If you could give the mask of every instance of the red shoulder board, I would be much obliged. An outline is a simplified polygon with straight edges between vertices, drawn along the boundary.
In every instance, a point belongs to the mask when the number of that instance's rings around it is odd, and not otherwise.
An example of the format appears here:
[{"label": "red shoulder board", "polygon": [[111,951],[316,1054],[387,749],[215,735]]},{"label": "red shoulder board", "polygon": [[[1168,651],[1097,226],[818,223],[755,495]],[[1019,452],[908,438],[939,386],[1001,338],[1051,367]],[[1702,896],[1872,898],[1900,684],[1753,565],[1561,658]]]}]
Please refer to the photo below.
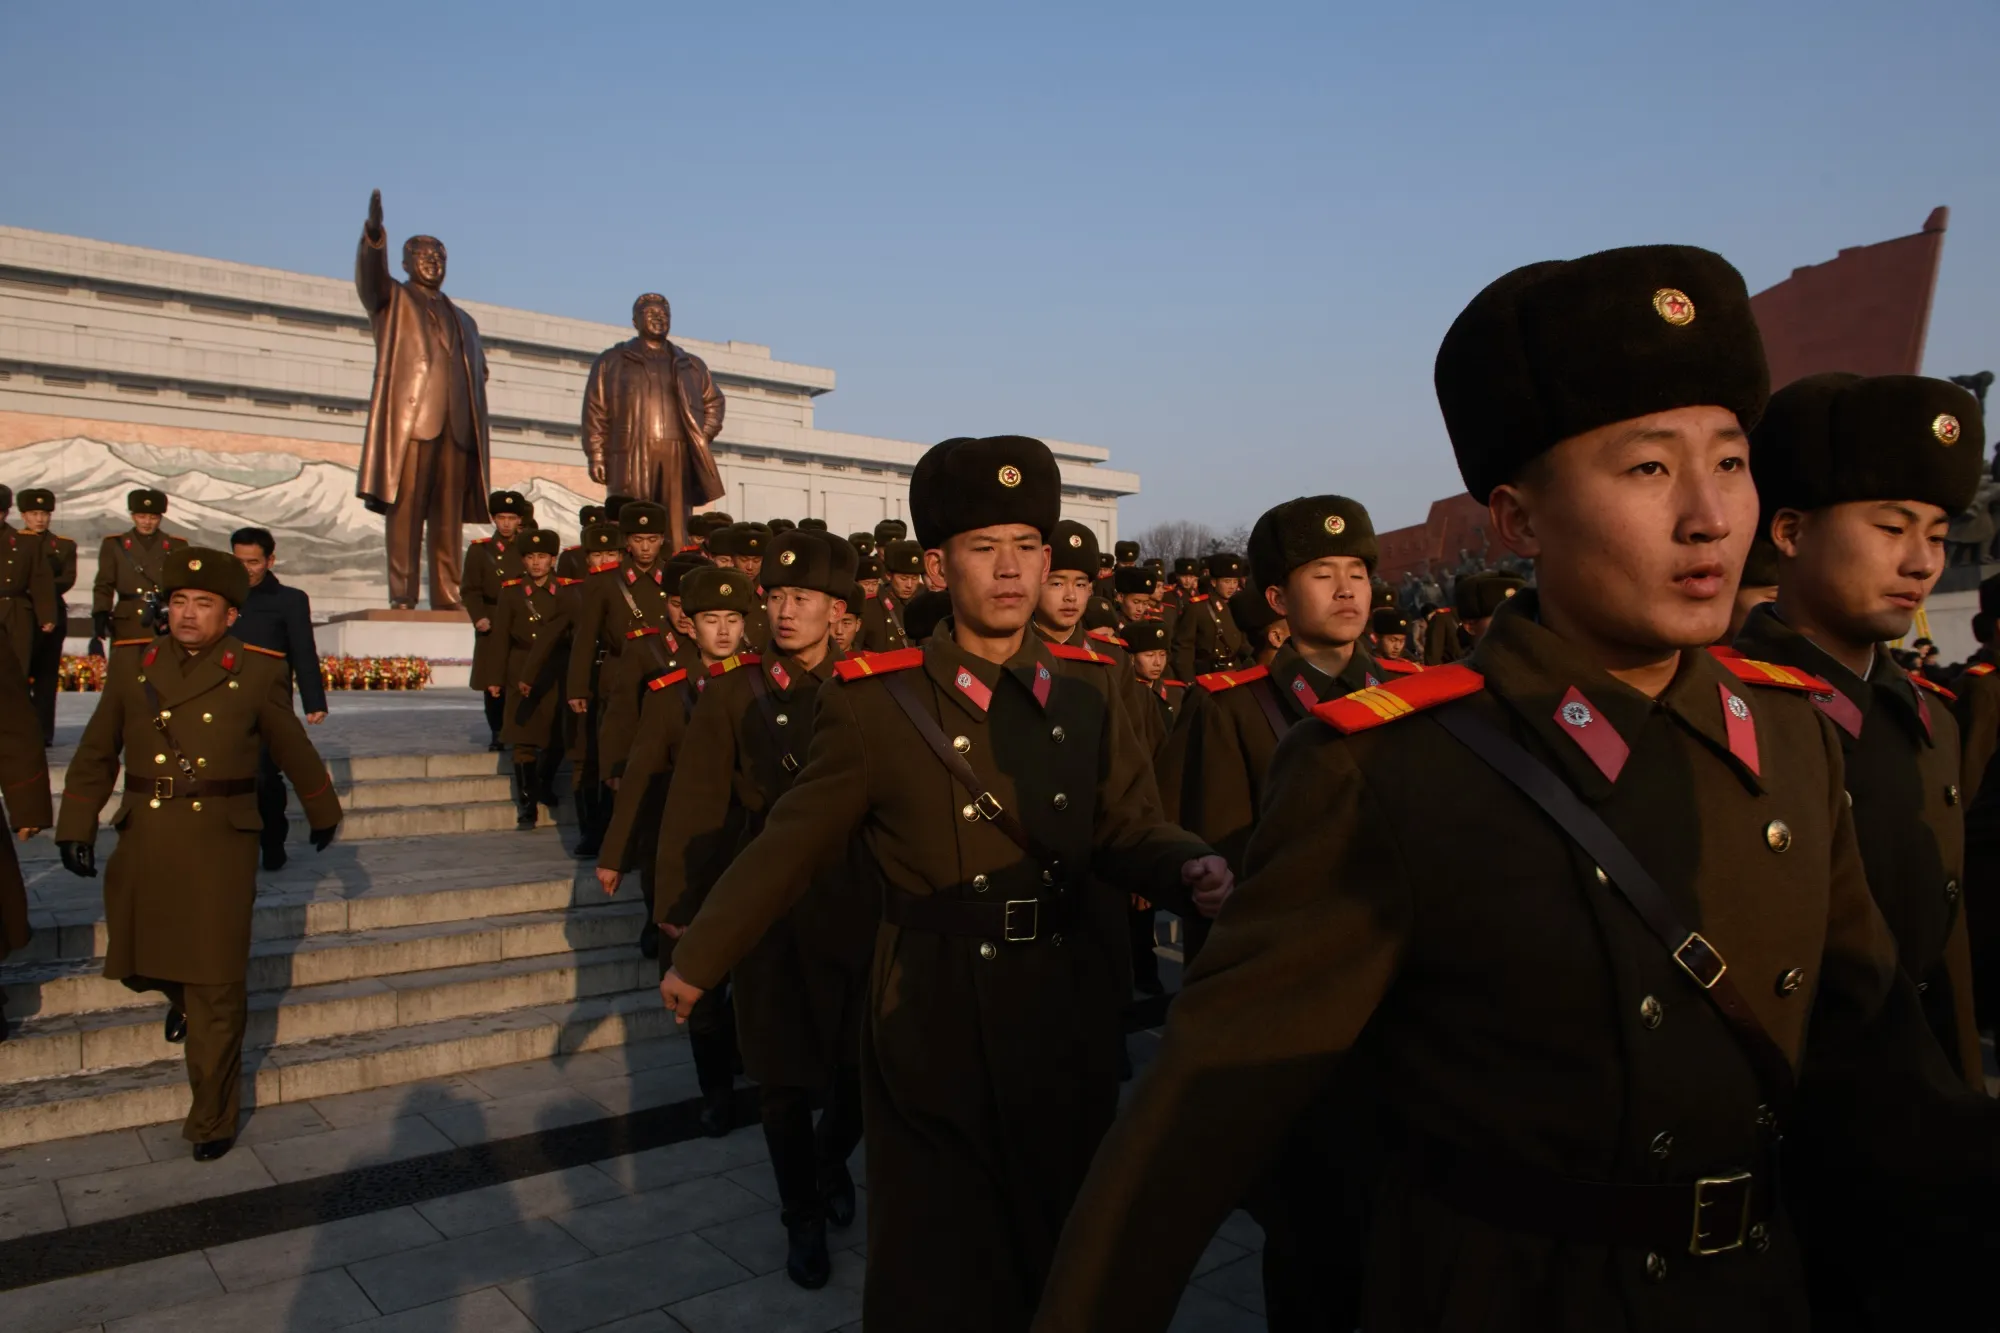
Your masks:
[{"label": "red shoulder board", "polygon": [[1161,685],[1171,687],[1186,688],[1186,682],[1182,682],[1177,680],[1164,679],[1159,682]]},{"label": "red shoulder board", "polygon": [[110,642],[112,647],[151,645],[155,641],[149,638],[134,638],[132,639],[115,639]]},{"label": "red shoulder board", "polygon": [[1966,668],[1964,674],[1971,676],[1981,676],[1992,674],[1996,669],[1995,664],[1982,662],[1972,664]]},{"label": "red shoulder board", "polygon": [[1261,665],[1230,671],[1197,675],[1195,683],[1212,693],[1218,693],[1268,676],[1268,669]]},{"label": "red shoulder board", "polygon": [[566,553],[578,551],[584,549],[579,545],[573,545],[562,549]]},{"label": "red shoulder board", "polygon": [[1311,710],[1313,715],[1346,735],[1383,725],[1405,715],[1479,692],[1483,687],[1483,675],[1456,663],[1433,668],[1321,703]]},{"label": "red shoulder board", "polygon": [[1739,679],[1751,684],[1782,687],[1809,693],[1833,693],[1833,686],[1820,678],[1790,667],[1748,658],[1733,648],[1718,646],[1709,648],[1710,653]]},{"label": "red shoulder board", "polygon": [[761,660],[757,653],[739,653],[711,665],[708,670],[711,677],[720,677],[741,666],[758,664]]},{"label": "red shoulder board", "polygon": [[1119,647],[1129,649],[1129,645],[1118,635],[1107,629],[1097,629],[1089,632],[1088,636]]},{"label": "red shoulder board", "polygon": [[651,691],[658,691],[683,681],[687,678],[687,670],[679,670],[669,674],[658,676],[648,682],[647,688]]},{"label": "red shoulder board", "polygon": [[519,585],[525,581],[523,578],[514,578],[512,579],[503,580],[501,585],[503,589]]},{"label": "red shoulder board", "polygon": [[285,654],[280,651],[252,644],[244,643],[245,649],[265,656],[282,660],[285,658]]},{"label": "red shoulder board", "polygon": [[1068,660],[1087,661],[1103,664],[1113,664],[1113,659],[1090,649],[1079,645],[1049,643],[1045,645],[1052,656]]},{"label": "red shoulder board", "polygon": [[584,582],[580,578],[565,576],[559,576],[556,580],[559,586],[573,586]]},{"label": "red shoulder board", "polygon": [[233,673],[237,671],[239,663],[235,651],[231,649],[227,649],[222,652],[218,660],[221,667],[226,671]]},{"label": "red shoulder board", "polygon": [[1192,603],[1205,602],[1209,600],[1209,594],[1194,594],[1187,599]]},{"label": "red shoulder board", "polygon": [[157,656],[158,646],[157,642],[153,642],[148,648],[142,658],[142,665],[149,667],[155,662]]},{"label": "red shoulder board", "polygon": [[1907,674],[1914,685],[1937,695],[1949,702],[1955,701],[1956,695],[1951,691],[1935,683],[1920,673],[1911,672]]},{"label": "red shoulder board", "polygon": [[835,672],[844,681],[853,681],[864,677],[921,666],[924,659],[924,651],[920,646],[887,652],[867,653],[845,658],[835,664]]},{"label": "red shoulder board", "polygon": [[1397,674],[1408,675],[1419,673],[1425,670],[1422,665],[1398,658],[1379,658],[1374,660],[1378,667],[1385,671]]},{"label": "red shoulder board", "polygon": [[621,566],[615,563],[604,565],[590,571],[591,574],[597,575],[617,571]]}]

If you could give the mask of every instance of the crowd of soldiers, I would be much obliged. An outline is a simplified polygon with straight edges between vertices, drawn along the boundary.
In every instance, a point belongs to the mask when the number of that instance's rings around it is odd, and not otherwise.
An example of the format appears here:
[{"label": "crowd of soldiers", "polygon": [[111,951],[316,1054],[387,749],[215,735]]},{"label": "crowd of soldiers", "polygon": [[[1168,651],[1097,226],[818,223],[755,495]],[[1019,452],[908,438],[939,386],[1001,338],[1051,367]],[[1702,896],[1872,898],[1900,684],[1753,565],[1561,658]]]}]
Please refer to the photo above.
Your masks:
[{"label": "crowd of soldiers", "polygon": [[[1060,514],[1060,469],[1042,442],[1019,436],[947,439],[919,460],[902,520],[842,537],[814,519],[752,523],[611,495],[566,549],[516,492],[489,496],[494,529],[466,554],[462,589],[494,748],[510,748],[520,827],[536,827],[567,765],[579,843],[607,894],[638,875],[663,1002],[688,1026],[704,1133],[732,1130],[738,1069],[755,1082],[794,1283],[829,1281],[828,1232],[856,1221],[852,1152],[867,1141],[869,1330],[1160,1331],[1221,1219],[1244,1206],[1264,1228],[1263,1297],[1271,1329],[1891,1329],[1980,1321],[2000,1195],[2000,1120],[1983,1068],[2000,884],[2000,580],[1981,588],[1980,652],[1945,684],[1891,656],[1944,567],[1943,534],[1977,488],[1985,445],[1979,403],[1947,381],[1821,374],[1773,390],[1742,278],[1710,251],[1649,245],[1516,269],[1477,294],[1442,339],[1434,380],[1463,478],[1510,555],[1502,568],[1456,570],[1442,606],[1383,584],[1367,507],[1339,493],[1287,499],[1258,518],[1244,551],[1152,558]],[[228,1150],[257,811],[243,804],[261,746],[299,787],[319,842],[340,818],[273,666],[225,633],[247,590],[231,555],[178,547],[163,558],[169,632],[117,657],[55,821],[65,863],[82,874],[121,746],[130,777],[106,887],[113,976],[168,991],[187,1024],[196,1146]],[[170,858],[237,892],[197,971],[160,969],[193,928],[137,867]],[[1185,970],[1157,1056],[1119,1109],[1132,1006],[1157,993],[1157,912],[1177,915]],[[13,826],[48,824],[46,787],[5,772]]]}]

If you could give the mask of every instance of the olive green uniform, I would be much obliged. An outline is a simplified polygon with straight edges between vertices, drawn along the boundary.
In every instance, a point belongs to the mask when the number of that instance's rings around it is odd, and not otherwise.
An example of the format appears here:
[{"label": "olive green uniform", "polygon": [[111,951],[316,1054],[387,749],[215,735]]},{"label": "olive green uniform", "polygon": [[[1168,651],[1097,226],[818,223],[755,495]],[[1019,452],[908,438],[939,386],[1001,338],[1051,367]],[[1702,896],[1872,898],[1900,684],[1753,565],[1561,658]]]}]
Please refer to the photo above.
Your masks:
[{"label": "olive green uniform", "polygon": [[1191,599],[1185,612],[1175,623],[1171,635],[1170,666],[1176,677],[1185,680],[1247,664],[1252,660],[1251,647],[1247,638],[1237,626],[1226,604],[1212,595],[1202,594]]},{"label": "olive green uniform", "polygon": [[[1184,907],[1181,867],[1208,848],[1162,819],[1150,764],[1108,663],[1028,637],[1005,665],[968,656],[943,629],[916,649],[840,664],[841,680],[821,688],[813,740],[803,771],[767,814],[764,830],[722,874],[676,949],[676,968],[693,986],[712,987],[861,835],[886,879],[884,918],[877,931],[862,1045],[870,1208],[864,1321],[872,1333],[1021,1329],[1028,1321],[1072,1197],[1115,1107],[1122,1011],[1131,994],[1125,919],[1128,892]],[[899,690],[939,727],[1003,809],[1016,815],[1057,864],[1028,855],[956,787],[896,699]]]},{"label": "olive green uniform", "polygon": [[[509,540],[496,535],[470,542],[462,566],[459,593],[470,622],[475,626],[483,619],[492,624],[504,585],[525,575],[521,560],[528,534],[524,532]],[[505,683],[509,641],[495,632],[496,627],[476,632],[469,685],[481,691]]]},{"label": "olive green uniform", "polygon": [[19,663],[8,654],[0,653],[0,807],[0,842],[5,846],[0,851],[0,961],[27,944],[31,936],[23,877],[12,830],[27,828],[47,828],[53,823],[48,768],[38,721],[30,704],[26,678]]},{"label": "olive green uniform", "polygon": [[33,648],[42,624],[54,623],[58,615],[52,568],[43,558],[41,538],[0,522],[0,643],[6,644],[25,674],[33,662]]},{"label": "olive green uniform", "polygon": [[93,588],[92,615],[111,614],[113,641],[152,640],[155,630],[145,617],[154,600],[165,600],[160,590],[164,557],[173,550],[186,548],[187,540],[157,531],[148,537],[133,529],[122,534],[106,537],[101,545]]},{"label": "olive green uniform", "polygon": [[902,606],[885,586],[874,598],[863,597],[855,609],[861,620],[860,648],[868,652],[888,652],[910,646],[902,623]]},{"label": "olive green uniform", "polygon": [[78,568],[76,542],[68,537],[49,532],[41,534],[41,558],[50,569],[55,597],[54,629],[46,634],[37,630],[29,670],[32,692],[46,742],[53,742],[56,703],[60,688],[60,669],[63,646],[68,632],[68,608],[66,596],[76,583]]},{"label": "olive green uniform", "polygon": [[1467,655],[1458,619],[1453,611],[1446,609],[1435,612],[1426,620],[1424,628],[1424,664],[1431,666],[1446,664],[1460,660]]},{"label": "olive green uniform", "polygon": [[[1244,882],[1223,912],[1171,1015],[1162,1052],[1098,1156],[1064,1238],[1036,1328],[1055,1333],[1164,1329],[1199,1252],[1303,1109],[1333,1088],[1370,1099],[1397,1141],[1371,1219],[1364,1327],[1385,1329],[1802,1330],[1808,1319],[1795,1232],[1768,1192],[1770,1107],[1755,1064],[1694,979],[1558,825],[1436,721],[1455,707],[1511,739],[1596,812],[1725,961],[1751,1011],[1807,1082],[1800,1127],[1844,1147],[1847,1185],[1879,1196],[1902,1227],[1915,1197],[1945,1207],[1988,1198],[2000,1180],[1993,1119],[1935,1055],[1914,989],[1895,967],[1895,944],[1870,896],[1843,786],[1841,742],[1801,691],[1748,684],[1707,653],[1688,651],[1657,701],[1624,686],[1536,621],[1533,593],[1495,617],[1470,662],[1334,701],[1288,734],[1274,758]],[[1561,1234],[1570,1180],[1671,1187],[1654,1221]],[[1450,836],[1439,836],[1440,800],[1454,813]],[[1747,1171],[1752,1181],[1693,1187]]]},{"label": "olive green uniform", "polygon": [[606,778],[620,775],[639,710],[640,693],[652,678],[682,668],[686,648],[672,631],[666,573],[660,563],[642,571],[627,555],[619,565],[597,571],[585,580],[569,642],[565,695],[569,699],[597,699],[600,708],[599,773]]},{"label": "olive green uniform", "polygon": [[[194,1100],[182,1133],[197,1144],[236,1134],[249,952],[261,823],[255,793],[260,747],[267,750],[297,793],[312,829],[332,828],[342,816],[328,771],[293,710],[288,669],[283,656],[251,649],[229,636],[192,659],[165,635],[114,665],[68,770],[56,832],[58,842],[95,843],[98,817],[124,764],[125,794],[113,821],[119,837],[103,876],[109,942],[103,975],[138,989],[164,989],[187,1013],[186,1056]],[[193,776],[176,760],[176,743]]]},{"label": "olive green uniform", "polygon": [[1952,707],[1961,740],[1960,788],[1965,827],[1964,913],[1968,929],[1978,1027],[1990,1028],[2000,1010],[2000,780],[1990,781],[1993,757],[2000,752],[2000,676],[1987,649],[1981,649],[1951,684],[1957,697]]},{"label": "olive green uniform", "polygon": [[[567,628],[559,610],[563,583],[552,575],[539,585],[526,576],[505,581],[492,613],[492,637],[505,645],[506,657],[501,680],[506,711],[502,740],[515,748],[516,761],[533,763],[541,752],[552,753],[562,748],[562,728],[568,712],[562,676],[566,663],[561,644],[546,654],[534,654],[543,635],[561,636]],[[531,655],[536,659],[539,674],[527,674]],[[528,697],[522,698],[519,688],[523,683],[531,687]]]}]

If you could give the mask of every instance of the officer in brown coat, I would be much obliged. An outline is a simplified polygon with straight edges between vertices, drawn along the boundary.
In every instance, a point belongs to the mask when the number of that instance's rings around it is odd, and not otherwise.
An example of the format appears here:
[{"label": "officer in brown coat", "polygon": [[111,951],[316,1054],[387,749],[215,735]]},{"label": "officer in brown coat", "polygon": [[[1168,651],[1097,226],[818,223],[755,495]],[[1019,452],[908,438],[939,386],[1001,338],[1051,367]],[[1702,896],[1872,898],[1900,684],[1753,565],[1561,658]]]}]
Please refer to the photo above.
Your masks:
[{"label": "officer in brown coat", "polygon": [[1646,246],[1518,269],[1480,292],[1447,333],[1436,364],[1437,393],[1469,492],[1488,504],[1499,540],[1536,563],[1539,589],[1507,599],[1467,664],[1424,671],[1322,704],[1277,749],[1241,889],[1224,911],[1172,1011],[1163,1048],[1098,1155],[1063,1238],[1036,1327],[1054,1333],[1165,1329],[1196,1257],[1276,1146],[1322,1094],[1354,1096],[1381,1116],[1390,1144],[1370,1220],[1363,1326],[1373,1329],[1774,1330],[1808,1326],[1800,1247],[1773,1177],[1776,1136],[1811,1132],[1845,1149],[1844,1187],[1905,1229],[1987,1208],[2000,1181],[2000,1126],[1937,1054],[1862,871],[1835,728],[1808,697],[1822,687],[1724,663],[1704,650],[1723,631],[1759,510],[1745,431],[1763,412],[1769,378],[1743,280],[1721,257],[1688,246]]},{"label": "officer in brown coat", "polygon": [[[605,830],[612,816],[610,776],[601,760],[599,731],[601,722],[599,669],[603,658],[601,646],[594,655],[588,683],[591,694],[584,714],[569,713],[568,730],[573,789],[578,803],[578,841],[572,853],[580,859],[592,859],[598,856]],[[590,574],[619,565],[623,537],[616,523],[600,518],[584,528],[579,545],[584,561],[579,575],[558,573],[558,614],[563,632],[572,634],[580,616]],[[570,642],[558,638],[548,654],[532,653],[523,670],[532,676],[539,676],[545,660],[561,663],[565,709],[569,708],[567,678]]]},{"label": "officer in brown coat", "polygon": [[[0,961],[27,944],[31,936],[24,882],[18,856],[7,833],[8,829],[23,842],[53,822],[48,772],[43,741],[22,669],[9,653],[0,652]],[[6,1039],[7,1025],[4,1010],[4,993],[0,991],[0,1042]]]},{"label": "officer in brown coat", "polygon": [[24,670],[29,669],[37,636],[54,629],[57,613],[52,567],[43,560],[41,537],[17,530],[6,521],[14,501],[12,489],[0,484],[0,642],[6,645]]},{"label": "officer in brown coat", "polygon": [[952,616],[916,649],[844,662],[820,693],[812,747],[790,791],[768,811],[764,831],[726,870],[680,941],[662,995],[681,1014],[748,952],[859,832],[886,879],[861,1047],[870,1199],[865,1321],[871,1332],[1024,1329],[1070,1200],[1115,1105],[1121,1012],[1130,994],[1124,911],[1131,891],[1179,908],[1196,891],[1215,908],[1231,888],[1226,866],[1195,839],[1162,820],[1149,763],[1101,654],[1044,643],[1027,632],[1059,513],[1060,473],[1045,444],[1021,437],[949,440],[929,450],[912,475],[911,500],[928,572],[947,585]]},{"label": "officer in brown coat", "polygon": [[168,632],[114,666],[68,769],[55,835],[64,865],[75,874],[94,878],[98,817],[124,767],[125,795],[112,823],[119,836],[105,872],[105,906],[109,940],[104,975],[136,991],[159,990],[169,999],[166,1040],[184,1041],[193,1103],[182,1130],[200,1161],[214,1160],[228,1151],[236,1135],[247,1002],[245,990],[261,826],[256,794],[260,749],[267,749],[298,795],[318,850],[330,845],[342,813],[327,769],[293,710],[288,667],[282,654],[248,647],[227,632],[248,592],[248,573],[232,554],[182,545],[165,557],[161,586],[168,596]]},{"label": "officer in brown coat", "polygon": [[[1956,384],[1924,377],[1823,374],[1798,380],[1776,393],[1753,435],[1752,464],[1769,534],[1780,557],[1776,601],[1753,609],[1734,647],[1747,657],[1818,677],[1828,686],[1810,698],[1833,724],[1845,757],[1845,784],[1868,885],[1896,943],[1901,970],[1915,985],[1938,1057],[1953,1066],[1972,1091],[1985,1093],[1962,884],[1958,735],[1946,691],[1894,664],[1886,644],[1908,635],[1914,614],[1944,569],[1943,537],[1953,518],[1971,505],[1983,467],[1983,431],[1977,399]],[[1937,1326],[1950,1320],[1954,1303],[1929,1305],[1951,1291],[1934,1237],[1876,1233],[1865,1210],[1849,1204],[1838,1144],[1823,1161],[1812,1159],[1817,1143],[1809,1136],[1787,1165],[1807,1246],[1815,1329],[1888,1329]]]},{"label": "officer in brown coat", "polygon": [[163,606],[162,580],[166,556],[187,549],[187,540],[160,531],[169,498],[161,491],[139,488],[128,493],[127,504],[133,527],[124,533],[105,537],[100,547],[92,597],[93,633],[109,647],[147,645],[157,636],[156,620]]},{"label": "officer in brown coat", "polygon": [[[856,839],[823,862],[810,887],[731,969],[730,985],[745,1073],[760,1085],[761,1115],[788,1236],[787,1273],[796,1284],[817,1289],[831,1276],[825,1228],[852,1224],[857,1200],[846,1163],[861,1135],[859,1035],[867,966],[880,913],[875,876]],[[709,683],[690,719],[673,769],[658,844],[658,910],[663,929],[673,935],[694,919],[713,886],[739,852],[761,833],[768,813],[792,786],[812,742],[816,699],[838,660],[830,642],[831,618],[845,607],[836,595],[852,582],[855,556],[844,540],[821,532],[791,531],[776,536],[763,570],[772,638],[770,649],[711,666]],[[823,1097],[824,1111],[815,1129],[809,1103]]]},{"label": "officer in brown coat", "polygon": [[[534,653],[544,635],[564,636],[568,627],[559,607],[563,584],[553,572],[560,539],[553,529],[537,529],[518,540],[521,575],[504,581],[492,615],[492,636],[506,646],[500,681],[488,688],[489,698],[500,697],[506,709],[501,739],[512,751],[512,790],[517,809],[517,829],[530,830],[537,824],[537,804],[556,809],[554,781],[563,748],[564,719],[570,715],[565,705],[564,658],[561,644],[543,655]],[[527,669],[531,655],[539,664],[532,676]]]},{"label": "officer in brown coat", "polygon": [[23,489],[16,498],[21,512],[23,534],[40,541],[41,558],[50,569],[55,599],[53,624],[36,634],[31,659],[27,665],[30,684],[46,743],[52,743],[63,645],[67,634],[68,607],[65,598],[76,582],[78,572],[77,549],[74,539],[53,532],[50,527],[56,500],[53,492],[45,488]]},{"label": "officer in brown coat", "polygon": [[494,632],[494,615],[503,585],[522,576],[523,526],[532,512],[532,505],[516,491],[495,491],[487,498],[494,529],[492,535],[471,541],[464,556],[458,593],[476,635],[468,684],[484,694],[486,720],[491,734],[489,749],[497,752],[503,748],[504,701],[496,689],[504,686],[509,644]]}]

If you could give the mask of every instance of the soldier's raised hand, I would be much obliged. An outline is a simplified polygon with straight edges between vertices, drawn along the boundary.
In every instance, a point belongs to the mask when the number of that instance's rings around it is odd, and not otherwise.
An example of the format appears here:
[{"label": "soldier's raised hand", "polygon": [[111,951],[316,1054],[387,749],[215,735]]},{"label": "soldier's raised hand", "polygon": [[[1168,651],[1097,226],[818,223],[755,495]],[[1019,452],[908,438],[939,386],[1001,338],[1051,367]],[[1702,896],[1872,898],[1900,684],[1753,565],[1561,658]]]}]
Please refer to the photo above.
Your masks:
[{"label": "soldier's raised hand", "polygon": [[374,189],[371,194],[368,217],[365,228],[367,237],[371,242],[379,244],[384,239],[383,216],[381,193],[379,189]]},{"label": "soldier's raised hand", "polygon": [[80,877],[93,878],[97,875],[94,857],[94,845],[79,841],[61,841],[57,844],[62,863],[69,872]]}]

